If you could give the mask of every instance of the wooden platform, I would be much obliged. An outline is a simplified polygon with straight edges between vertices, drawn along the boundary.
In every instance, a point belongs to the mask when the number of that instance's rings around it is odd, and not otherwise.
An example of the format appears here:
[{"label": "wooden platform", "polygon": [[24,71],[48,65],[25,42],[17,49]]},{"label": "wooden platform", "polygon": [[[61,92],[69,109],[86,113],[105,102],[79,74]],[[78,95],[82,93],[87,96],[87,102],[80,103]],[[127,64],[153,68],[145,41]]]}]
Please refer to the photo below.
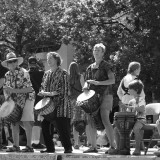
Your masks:
[{"label": "wooden platform", "polygon": [[[160,157],[156,157],[154,154],[154,151],[158,150],[154,148],[149,148],[148,152],[146,156],[144,156],[144,152],[143,151],[141,156],[137,156],[127,155],[128,156],[120,155],[109,155],[105,154],[105,151],[109,148],[102,148],[98,150],[100,152],[96,153],[85,153],[84,155],[83,151],[87,149],[87,147],[80,147],[80,149],[78,150],[73,150],[73,153],[71,154],[64,154],[64,152],[63,147],[56,147],[56,153],[52,154],[53,153],[47,154],[49,153],[40,153],[40,150],[35,150],[35,152],[33,153],[8,153],[4,151],[0,151],[0,160],[160,160]],[[133,147],[131,150],[131,154],[134,150],[134,149]],[[23,148],[22,146],[21,148]]]}]

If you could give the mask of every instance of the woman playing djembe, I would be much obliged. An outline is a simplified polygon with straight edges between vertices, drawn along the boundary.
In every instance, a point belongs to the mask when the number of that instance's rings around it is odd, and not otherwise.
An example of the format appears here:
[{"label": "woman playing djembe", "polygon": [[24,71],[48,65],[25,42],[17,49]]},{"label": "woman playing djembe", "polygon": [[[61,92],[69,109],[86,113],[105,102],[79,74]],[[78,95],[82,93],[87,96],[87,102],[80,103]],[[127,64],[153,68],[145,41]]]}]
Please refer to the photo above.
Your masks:
[{"label": "woman playing djembe", "polygon": [[[60,67],[62,62],[61,58],[59,54],[55,52],[49,52],[47,55],[47,61],[50,68],[50,70],[46,71],[43,77],[41,88],[39,94],[40,96],[49,97],[50,97],[51,102],[50,108],[53,112],[55,117],[54,118],[55,123],[56,121],[56,126],[60,136],[60,139],[65,150],[64,153],[71,153],[72,151],[72,146],[70,138],[71,127],[70,125],[71,113],[72,113],[71,109],[71,105],[69,95],[69,77],[67,72]],[[44,152],[53,153],[55,152],[55,147],[53,141],[53,136],[50,130],[50,126],[52,122],[52,119],[48,119],[47,115],[44,116],[42,112],[41,114],[44,118],[42,122],[42,131],[44,138],[45,144],[47,149],[46,150],[42,150],[41,153],[46,153]]]},{"label": "woman playing djembe", "polygon": [[[88,88],[95,91],[98,94],[100,102],[100,116],[101,114],[102,121],[105,127],[106,133],[110,143],[110,148],[108,152],[110,155],[115,149],[115,141],[114,139],[113,128],[110,122],[109,115],[109,114],[112,109],[113,101],[112,84],[116,83],[115,82],[115,77],[113,72],[112,71],[110,64],[108,63],[104,60],[103,59],[105,51],[105,47],[101,42],[100,44],[96,44],[93,49],[93,54],[95,61],[95,62],[88,67],[86,71],[85,78],[86,82],[83,88],[85,92]],[[84,153],[91,152],[98,152],[96,148],[96,144],[97,130],[95,126],[93,124],[91,120],[90,122],[88,122],[90,127],[89,132],[90,130],[90,135],[92,140],[91,145],[92,145],[90,149],[86,151],[84,151]]]}]

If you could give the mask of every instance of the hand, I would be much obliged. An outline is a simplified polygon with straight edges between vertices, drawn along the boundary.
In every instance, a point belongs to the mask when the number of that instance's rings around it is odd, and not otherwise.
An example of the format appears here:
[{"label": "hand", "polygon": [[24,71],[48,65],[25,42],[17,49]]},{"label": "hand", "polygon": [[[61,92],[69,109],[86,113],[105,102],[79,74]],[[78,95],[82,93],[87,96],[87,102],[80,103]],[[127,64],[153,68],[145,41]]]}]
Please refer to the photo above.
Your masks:
[{"label": "hand", "polygon": [[82,90],[84,92],[89,91],[88,87],[83,87]]},{"label": "hand", "polygon": [[42,91],[37,94],[40,96],[46,96],[45,92],[46,93],[47,92]]},{"label": "hand", "polygon": [[99,81],[91,80],[87,80],[88,83],[96,85],[99,85]]}]

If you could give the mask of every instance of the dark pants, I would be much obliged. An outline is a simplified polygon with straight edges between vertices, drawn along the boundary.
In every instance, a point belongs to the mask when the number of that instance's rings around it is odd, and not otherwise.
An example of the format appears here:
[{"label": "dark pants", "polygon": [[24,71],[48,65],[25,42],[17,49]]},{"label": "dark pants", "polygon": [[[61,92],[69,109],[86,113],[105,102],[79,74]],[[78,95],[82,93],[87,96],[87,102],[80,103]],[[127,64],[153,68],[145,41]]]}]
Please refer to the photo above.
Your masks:
[{"label": "dark pants", "polygon": [[[60,138],[62,144],[65,150],[65,151],[70,150],[72,150],[71,137],[71,131],[70,120],[69,118],[65,118],[59,117],[61,118],[56,118],[55,122],[56,122],[57,131],[58,131]],[[55,151],[55,148],[53,140],[53,131],[50,130],[51,126],[51,122],[48,121],[44,119],[42,122],[42,131],[44,138],[45,144],[47,148],[47,150],[52,152]]]}]

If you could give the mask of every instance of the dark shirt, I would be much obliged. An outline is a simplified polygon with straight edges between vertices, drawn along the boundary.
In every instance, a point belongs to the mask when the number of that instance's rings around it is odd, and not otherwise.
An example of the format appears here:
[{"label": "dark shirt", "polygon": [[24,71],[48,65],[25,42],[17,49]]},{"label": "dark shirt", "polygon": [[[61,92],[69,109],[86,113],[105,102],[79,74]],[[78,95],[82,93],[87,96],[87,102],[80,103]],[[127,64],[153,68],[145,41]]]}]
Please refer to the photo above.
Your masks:
[{"label": "dark shirt", "polygon": [[32,83],[32,86],[36,94],[35,104],[43,98],[37,95],[39,92],[39,90],[41,86],[42,80],[44,73],[44,71],[36,69],[30,69],[29,71],[31,83]]},{"label": "dark shirt", "polygon": [[[111,65],[105,61],[103,60],[102,59],[101,63],[100,63],[98,68],[93,68],[93,64],[90,65],[87,69],[85,76],[85,81],[91,79],[89,80],[104,81],[109,79],[108,76],[108,72],[112,71]],[[101,95],[105,94],[103,93],[108,94],[113,94],[112,91],[112,85],[98,85],[90,84],[90,85],[89,89],[94,90],[95,90],[95,92]]]}]

